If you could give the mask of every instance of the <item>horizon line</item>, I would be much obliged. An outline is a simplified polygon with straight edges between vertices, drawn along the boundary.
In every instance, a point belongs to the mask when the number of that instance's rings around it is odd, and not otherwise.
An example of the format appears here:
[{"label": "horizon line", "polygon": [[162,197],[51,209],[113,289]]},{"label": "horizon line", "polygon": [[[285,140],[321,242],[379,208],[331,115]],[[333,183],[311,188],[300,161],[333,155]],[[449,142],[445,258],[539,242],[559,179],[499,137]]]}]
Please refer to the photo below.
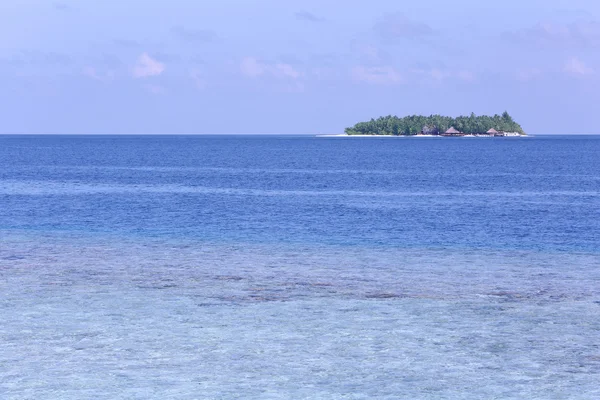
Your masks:
[{"label": "horizon line", "polygon": [[[334,135],[344,135],[344,133],[59,133],[53,132],[49,133],[29,132],[21,132],[19,133],[0,133],[0,136],[311,136]],[[600,135],[600,132],[596,133],[527,133],[528,136],[596,136]]]}]

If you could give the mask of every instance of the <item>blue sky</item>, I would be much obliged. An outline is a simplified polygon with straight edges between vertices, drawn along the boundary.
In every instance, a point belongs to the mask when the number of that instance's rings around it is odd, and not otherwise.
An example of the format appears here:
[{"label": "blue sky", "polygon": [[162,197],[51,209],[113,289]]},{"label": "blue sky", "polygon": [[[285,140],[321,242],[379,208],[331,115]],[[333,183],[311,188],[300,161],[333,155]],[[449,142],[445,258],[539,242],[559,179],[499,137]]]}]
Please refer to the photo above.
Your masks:
[{"label": "blue sky", "polygon": [[593,0],[505,0],[501,2],[474,0],[421,0],[417,2],[385,0],[252,0],[76,0],[4,0],[0,6],[0,133],[339,133],[356,122],[381,115],[499,113],[507,109],[530,133],[600,133],[596,117],[600,103],[600,2]]}]

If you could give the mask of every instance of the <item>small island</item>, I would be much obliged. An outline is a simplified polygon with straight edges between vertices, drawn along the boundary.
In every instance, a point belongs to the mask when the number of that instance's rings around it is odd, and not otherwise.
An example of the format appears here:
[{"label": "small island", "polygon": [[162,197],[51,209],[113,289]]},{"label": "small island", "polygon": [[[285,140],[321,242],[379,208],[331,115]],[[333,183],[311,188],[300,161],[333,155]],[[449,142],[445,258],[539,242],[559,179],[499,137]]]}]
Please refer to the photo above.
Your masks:
[{"label": "small island", "polygon": [[347,135],[355,136],[359,135],[363,136],[449,136],[453,137],[468,136],[488,137],[509,136],[526,136],[525,132],[519,124],[505,111],[502,115],[486,116],[477,116],[473,113],[469,116],[460,116],[455,118],[438,115],[423,116],[415,115],[400,118],[396,116],[389,116],[358,123],[352,127],[344,129]]}]

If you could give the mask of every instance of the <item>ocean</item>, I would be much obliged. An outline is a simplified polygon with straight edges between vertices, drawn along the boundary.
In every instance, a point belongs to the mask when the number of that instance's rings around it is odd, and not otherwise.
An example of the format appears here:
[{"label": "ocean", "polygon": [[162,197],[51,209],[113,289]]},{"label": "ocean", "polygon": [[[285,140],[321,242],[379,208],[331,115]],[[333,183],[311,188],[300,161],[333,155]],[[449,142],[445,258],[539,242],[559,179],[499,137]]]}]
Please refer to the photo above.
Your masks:
[{"label": "ocean", "polygon": [[500,399],[600,399],[600,136],[542,136],[522,138],[363,138],[282,136],[4,136],[0,136],[0,394],[2,399]]}]

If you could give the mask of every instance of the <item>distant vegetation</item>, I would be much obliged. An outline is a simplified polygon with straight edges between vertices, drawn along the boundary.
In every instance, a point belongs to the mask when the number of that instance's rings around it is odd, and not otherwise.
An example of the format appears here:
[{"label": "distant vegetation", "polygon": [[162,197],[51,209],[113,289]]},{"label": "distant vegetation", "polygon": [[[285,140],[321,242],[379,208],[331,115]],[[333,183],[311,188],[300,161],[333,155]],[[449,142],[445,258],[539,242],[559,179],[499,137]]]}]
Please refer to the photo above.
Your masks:
[{"label": "distant vegetation", "polygon": [[452,127],[461,132],[467,134],[482,134],[491,129],[507,132],[517,132],[524,135],[522,127],[505,111],[502,115],[486,116],[477,116],[473,113],[469,116],[462,116],[455,118],[438,115],[424,116],[413,115],[401,118],[394,116],[381,117],[377,119],[372,119],[367,122],[360,122],[344,131],[350,135],[414,135],[421,134],[437,135],[442,134]]}]

